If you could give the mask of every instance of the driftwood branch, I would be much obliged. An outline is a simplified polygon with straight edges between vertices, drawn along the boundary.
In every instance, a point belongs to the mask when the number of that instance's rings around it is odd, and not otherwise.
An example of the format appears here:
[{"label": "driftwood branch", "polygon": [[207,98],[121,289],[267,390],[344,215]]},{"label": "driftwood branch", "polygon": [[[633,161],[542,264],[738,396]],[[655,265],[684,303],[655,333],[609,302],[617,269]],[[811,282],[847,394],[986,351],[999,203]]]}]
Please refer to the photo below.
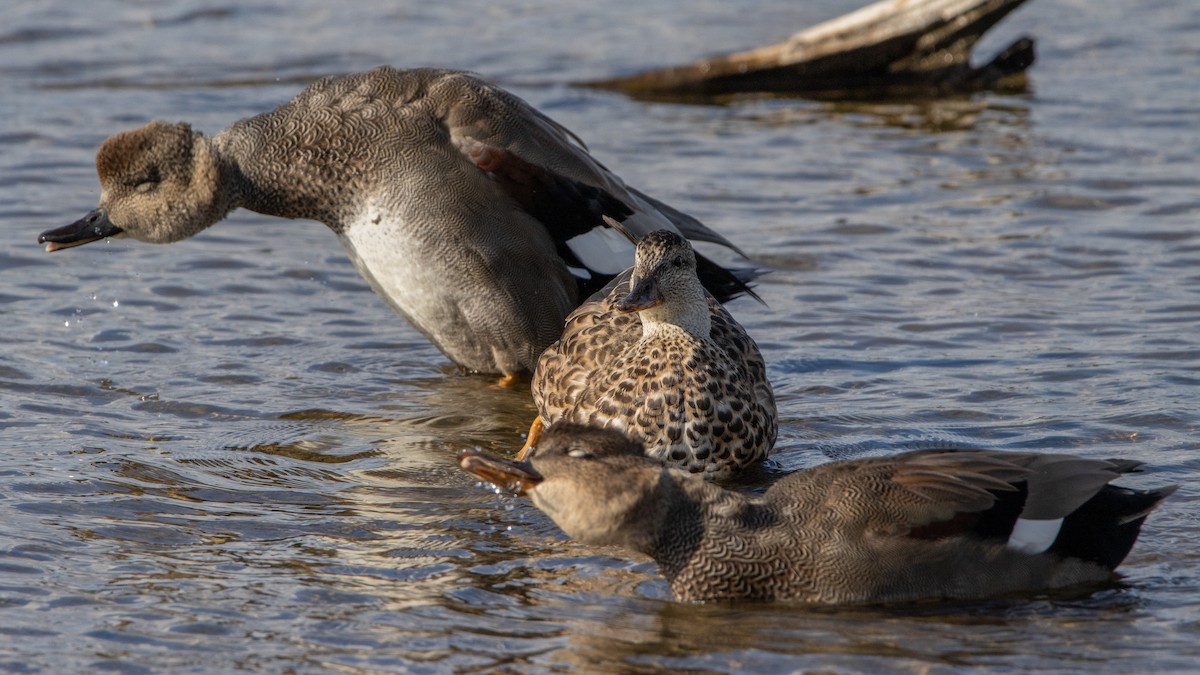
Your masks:
[{"label": "driftwood branch", "polygon": [[784,42],[742,52],[700,60],[689,64],[647,71],[630,76],[580,83],[585,86],[619,90],[634,96],[657,98],[708,98],[748,92],[781,93],[827,99],[849,98],[856,99],[938,94],[991,88],[1024,87],[1024,71],[1034,62],[1033,39],[1022,37],[982,67],[970,66],[971,51],[982,35],[1026,0],[885,0],[795,34]]}]

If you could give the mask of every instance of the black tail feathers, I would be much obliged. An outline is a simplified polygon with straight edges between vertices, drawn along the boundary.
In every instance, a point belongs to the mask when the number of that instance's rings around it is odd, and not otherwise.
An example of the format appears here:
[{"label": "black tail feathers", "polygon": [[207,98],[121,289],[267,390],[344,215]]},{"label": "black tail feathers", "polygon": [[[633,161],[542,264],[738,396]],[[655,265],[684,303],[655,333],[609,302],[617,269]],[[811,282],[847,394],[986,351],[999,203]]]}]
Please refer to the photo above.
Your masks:
[{"label": "black tail feathers", "polygon": [[1108,485],[1065,519],[1057,539],[1049,550],[1062,556],[1090,561],[1114,570],[1126,557],[1139,535],[1144,520],[1168,496],[1179,486],[1170,486],[1154,490],[1144,491]]}]

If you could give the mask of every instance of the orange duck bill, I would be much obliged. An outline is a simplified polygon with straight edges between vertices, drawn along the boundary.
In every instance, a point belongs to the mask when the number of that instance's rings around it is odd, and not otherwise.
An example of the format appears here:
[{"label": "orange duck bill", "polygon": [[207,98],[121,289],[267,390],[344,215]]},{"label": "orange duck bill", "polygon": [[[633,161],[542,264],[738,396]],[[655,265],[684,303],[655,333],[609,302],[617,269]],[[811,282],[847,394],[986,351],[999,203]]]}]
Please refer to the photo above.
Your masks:
[{"label": "orange duck bill", "polygon": [[488,455],[479,450],[467,450],[460,451],[458,456],[460,468],[475,477],[518,495],[525,495],[543,481],[543,477],[526,461],[513,462]]}]

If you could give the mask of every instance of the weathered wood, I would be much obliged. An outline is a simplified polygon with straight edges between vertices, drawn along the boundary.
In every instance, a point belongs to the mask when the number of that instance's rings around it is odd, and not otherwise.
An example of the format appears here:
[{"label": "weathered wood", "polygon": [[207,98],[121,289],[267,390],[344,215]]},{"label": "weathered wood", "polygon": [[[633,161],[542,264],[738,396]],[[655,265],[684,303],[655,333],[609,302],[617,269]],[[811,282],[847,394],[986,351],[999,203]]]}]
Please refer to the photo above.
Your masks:
[{"label": "weathered wood", "polygon": [[849,98],[854,99],[937,94],[986,88],[1024,85],[1024,71],[1034,62],[1033,39],[1022,37],[985,65],[976,68],[970,65],[971,52],[979,37],[1026,0],[885,0],[795,34],[783,42],[747,51],[704,59],[689,64],[647,71],[629,76],[581,83],[585,86],[620,90],[634,96],[657,98],[707,98],[747,92],[785,93],[826,99]]}]

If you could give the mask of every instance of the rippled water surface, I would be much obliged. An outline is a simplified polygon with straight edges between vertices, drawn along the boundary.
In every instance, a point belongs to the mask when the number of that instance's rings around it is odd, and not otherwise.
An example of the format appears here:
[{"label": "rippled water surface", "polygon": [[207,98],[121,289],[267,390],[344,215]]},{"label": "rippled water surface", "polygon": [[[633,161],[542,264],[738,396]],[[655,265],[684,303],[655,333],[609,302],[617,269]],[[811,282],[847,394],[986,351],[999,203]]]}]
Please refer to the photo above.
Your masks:
[{"label": "rippled water surface", "polygon": [[[1197,395],[1200,382],[1200,4],[1031,0],[981,46],[986,55],[1025,32],[1040,42],[1026,94],[849,106],[789,100],[745,100],[724,107],[644,103],[566,83],[763,43],[853,8],[857,2],[420,2],[13,2],[0,7],[0,279],[0,510],[0,669],[39,671],[563,670],[914,670],[1185,671],[1200,659]],[[120,240],[45,256],[35,235],[78,218],[97,203],[94,150],[107,135],[152,119],[187,120],[207,133],[287,100],[314,77],[386,64],[469,67],[505,84],[579,133],[603,162],[632,184],[702,219],[776,271],[758,287],[768,307],[740,299],[731,308],[761,343],[780,402],[781,436],[775,470],[940,443],[1140,458],[1151,466],[1128,485],[1184,484],[1151,520],[1124,568],[1125,584],[1089,595],[870,610],[805,610],[785,605],[676,606],[650,561],[569,542],[534,508],[484,489],[453,467],[459,448],[516,449],[534,410],[526,390],[497,390],[488,378],[461,375],[368,289],[324,226],[240,212],[192,240],[161,247]]]}]

